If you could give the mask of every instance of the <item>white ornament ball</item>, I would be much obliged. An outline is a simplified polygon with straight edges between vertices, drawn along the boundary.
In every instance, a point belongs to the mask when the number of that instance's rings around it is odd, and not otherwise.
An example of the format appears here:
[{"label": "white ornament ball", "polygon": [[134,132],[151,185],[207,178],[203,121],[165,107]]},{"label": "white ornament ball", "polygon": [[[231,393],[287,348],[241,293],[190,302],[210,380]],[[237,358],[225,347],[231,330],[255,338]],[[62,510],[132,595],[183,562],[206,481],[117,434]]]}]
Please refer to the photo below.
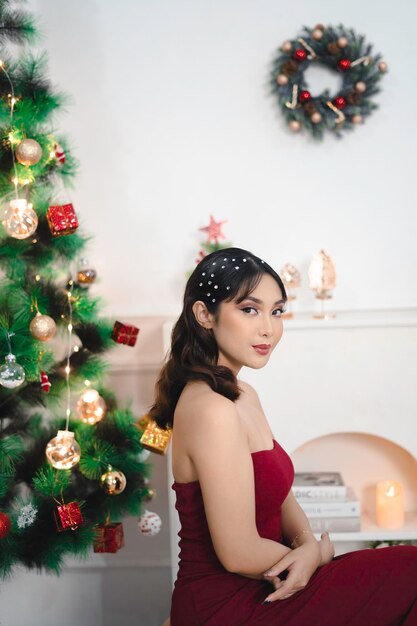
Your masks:
[{"label": "white ornament ball", "polygon": [[352,122],[355,124],[361,124],[363,122],[363,118],[362,115],[358,114],[355,114],[352,118]]},{"label": "white ornament ball", "polygon": [[288,83],[288,77],[284,74],[279,74],[277,77],[276,81],[278,85],[283,86],[287,85]]},{"label": "white ornament ball", "polygon": [[337,43],[340,48],[345,48],[348,44],[349,43],[347,37],[342,36],[338,38]]},{"label": "white ornament ball", "polygon": [[301,125],[299,121],[297,120],[291,120],[289,123],[289,128],[294,132],[299,132],[301,128]]},{"label": "white ornament ball", "polygon": [[149,511],[145,509],[145,512],[139,517],[138,522],[138,528],[140,532],[146,536],[153,536],[159,533],[162,523],[160,517],[156,513]]},{"label": "white ornament ball", "polygon": [[379,68],[380,72],[384,73],[388,71],[388,65],[385,61],[381,61],[378,65],[378,70]]},{"label": "white ornament ball", "polygon": [[292,44],[291,42],[287,40],[286,42],[285,40],[281,46],[281,50],[284,52],[290,52],[292,48]]}]

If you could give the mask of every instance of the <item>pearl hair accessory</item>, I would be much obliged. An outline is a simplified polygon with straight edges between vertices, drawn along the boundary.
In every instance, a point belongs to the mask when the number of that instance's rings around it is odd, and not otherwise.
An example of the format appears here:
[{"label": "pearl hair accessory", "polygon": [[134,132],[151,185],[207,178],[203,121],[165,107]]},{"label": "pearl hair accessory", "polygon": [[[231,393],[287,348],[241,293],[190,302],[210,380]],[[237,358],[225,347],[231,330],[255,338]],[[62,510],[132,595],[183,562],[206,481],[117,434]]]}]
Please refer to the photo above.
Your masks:
[{"label": "pearl hair accessory", "polygon": [[[212,286],[213,289],[219,289],[219,285],[212,285],[213,280],[208,280],[206,284],[208,286]],[[238,260],[235,258],[230,258],[224,257],[222,262],[228,262],[230,259],[232,263]],[[215,278],[215,273],[213,272],[209,274],[209,278]],[[236,271],[240,269],[240,264],[233,267]],[[240,260],[245,263],[247,262],[247,258],[245,257]],[[200,282],[198,287],[204,287],[204,282]],[[206,276],[207,272],[202,272],[201,275],[202,277]],[[207,292],[206,295],[208,297],[212,296],[211,292]],[[227,285],[226,288],[227,292],[231,288],[230,285]],[[221,269],[225,269],[227,265],[221,265]],[[212,266],[216,266],[216,261],[212,262]],[[212,298],[212,303],[216,302],[216,298]],[[261,263],[265,263],[265,261],[261,259]]]}]

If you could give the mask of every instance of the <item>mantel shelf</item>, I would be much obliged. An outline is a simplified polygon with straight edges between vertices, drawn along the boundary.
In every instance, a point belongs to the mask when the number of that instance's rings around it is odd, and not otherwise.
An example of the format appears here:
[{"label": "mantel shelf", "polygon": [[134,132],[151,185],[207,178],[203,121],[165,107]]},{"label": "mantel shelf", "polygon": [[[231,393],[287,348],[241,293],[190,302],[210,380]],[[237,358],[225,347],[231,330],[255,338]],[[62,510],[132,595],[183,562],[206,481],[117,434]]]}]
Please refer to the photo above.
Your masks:
[{"label": "mantel shelf", "polygon": [[312,312],[294,312],[294,317],[290,319],[284,319],[285,330],[300,329],[329,330],[343,328],[404,327],[417,326],[417,309],[412,308],[408,309],[376,310],[350,311],[333,311],[330,304],[328,310],[329,314],[334,314],[335,317],[327,319],[315,319]]},{"label": "mantel shelf", "polygon": [[[353,532],[333,532],[329,531],[330,538],[332,542],[357,541],[390,541],[394,540],[398,541],[417,540],[417,511],[405,512],[405,522],[403,527],[398,529],[384,529],[377,526],[375,520],[364,512],[361,517],[361,531]],[[313,533],[317,540],[320,540],[321,532]]]}]

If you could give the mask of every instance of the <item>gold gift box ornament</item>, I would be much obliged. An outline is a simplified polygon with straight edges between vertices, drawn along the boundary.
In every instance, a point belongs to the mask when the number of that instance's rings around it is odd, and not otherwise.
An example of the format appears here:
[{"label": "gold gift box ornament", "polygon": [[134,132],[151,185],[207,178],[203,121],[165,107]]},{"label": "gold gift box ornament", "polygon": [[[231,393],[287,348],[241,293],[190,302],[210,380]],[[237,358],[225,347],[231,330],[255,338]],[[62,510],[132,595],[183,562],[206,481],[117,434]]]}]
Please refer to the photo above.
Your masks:
[{"label": "gold gift box ornament", "polygon": [[141,437],[140,442],[143,448],[158,454],[165,454],[168,449],[169,443],[171,438],[172,430],[171,428],[165,429],[161,428],[152,420],[146,415],[137,422],[137,426],[139,429],[144,431]]}]

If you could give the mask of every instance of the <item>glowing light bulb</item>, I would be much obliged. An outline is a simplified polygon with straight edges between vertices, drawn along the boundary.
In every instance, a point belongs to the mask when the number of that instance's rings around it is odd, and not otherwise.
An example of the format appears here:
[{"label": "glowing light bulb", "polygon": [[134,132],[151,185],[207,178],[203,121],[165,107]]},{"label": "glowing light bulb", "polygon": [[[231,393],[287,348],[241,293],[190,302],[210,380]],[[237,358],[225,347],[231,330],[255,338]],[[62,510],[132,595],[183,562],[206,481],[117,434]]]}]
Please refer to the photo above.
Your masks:
[{"label": "glowing light bulb", "polygon": [[69,325],[68,323],[68,330],[71,331],[72,331],[73,327],[74,326],[70,323]]},{"label": "glowing light bulb", "polygon": [[39,274],[38,273],[35,277],[35,280],[39,282],[41,278]]},{"label": "glowing light bulb", "polygon": [[95,389],[87,388],[80,397],[77,403],[77,411],[79,416],[83,422],[92,425],[100,421],[105,415],[107,408],[104,400]]},{"label": "glowing light bulb", "polygon": [[71,370],[72,369],[68,366],[65,367],[65,371],[68,375],[69,374]]},{"label": "glowing light bulb", "polygon": [[80,461],[80,447],[74,437],[74,433],[69,431],[59,430],[56,437],[49,441],[46,447],[46,456],[49,463],[56,469],[71,469]]},{"label": "glowing light bulb", "polygon": [[79,351],[79,347],[78,346],[74,346],[73,351],[74,352],[78,352]]}]

